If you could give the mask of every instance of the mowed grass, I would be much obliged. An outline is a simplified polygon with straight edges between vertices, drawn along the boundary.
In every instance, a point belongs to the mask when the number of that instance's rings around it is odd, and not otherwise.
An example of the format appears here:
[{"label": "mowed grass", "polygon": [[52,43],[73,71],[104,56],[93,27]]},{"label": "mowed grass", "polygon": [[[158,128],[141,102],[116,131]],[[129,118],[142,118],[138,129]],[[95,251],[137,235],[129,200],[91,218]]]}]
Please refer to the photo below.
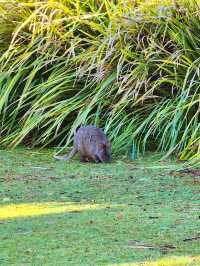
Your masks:
[{"label": "mowed grass", "polygon": [[26,150],[21,148],[13,151],[1,150],[0,157],[0,265],[130,265],[165,266],[200,265],[200,239],[191,239],[200,235],[200,177],[181,173],[173,171],[181,165],[171,160],[157,162],[159,155],[151,154],[132,162],[116,159],[110,164],[87,164],[80,163],[77,157],[67,162],[56,161],[52,158],[53,150]]}]

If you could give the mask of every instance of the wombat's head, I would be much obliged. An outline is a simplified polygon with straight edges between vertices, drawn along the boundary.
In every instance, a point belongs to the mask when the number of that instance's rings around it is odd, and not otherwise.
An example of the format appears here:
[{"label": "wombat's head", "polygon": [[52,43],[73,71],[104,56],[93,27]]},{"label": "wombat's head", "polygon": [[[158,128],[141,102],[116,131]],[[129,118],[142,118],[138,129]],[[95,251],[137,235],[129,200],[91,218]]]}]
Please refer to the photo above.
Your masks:
[{"label": "wombat's head", "polygon": [[111,146],[110,142],[105,142],[107,143],[100,143],[98,146],[98,154],[97,154],[99,159],[100,159],[101,162],[110,162],[111,160]]}]

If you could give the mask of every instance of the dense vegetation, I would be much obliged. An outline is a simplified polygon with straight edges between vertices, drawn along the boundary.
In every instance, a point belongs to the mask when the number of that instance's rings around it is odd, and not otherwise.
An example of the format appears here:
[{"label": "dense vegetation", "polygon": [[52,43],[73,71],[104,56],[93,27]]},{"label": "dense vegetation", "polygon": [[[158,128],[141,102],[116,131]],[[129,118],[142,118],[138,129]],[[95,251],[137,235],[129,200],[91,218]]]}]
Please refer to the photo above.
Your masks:
[{"label": "dense vegetation", "polygon": [[200,77],[200,7],[196,1],[141,1],[87,0],[83,1],[65,0],[49,1],[44,2],[40,1],[14,1],[0,4],[0,130],[0,144],[9,147],[14,147],[20,143],[27,142],[32,146],[41,145],[69,145],[74,131],[81,124],[92,123],[105,128],[113,143],[113,148],[115,152],[131,155],[133,159],[138,152],[147,149],[155,149],[165,152],[166,156],[175,153],[182,159],[199,160],[200,141],[199,105]]}]

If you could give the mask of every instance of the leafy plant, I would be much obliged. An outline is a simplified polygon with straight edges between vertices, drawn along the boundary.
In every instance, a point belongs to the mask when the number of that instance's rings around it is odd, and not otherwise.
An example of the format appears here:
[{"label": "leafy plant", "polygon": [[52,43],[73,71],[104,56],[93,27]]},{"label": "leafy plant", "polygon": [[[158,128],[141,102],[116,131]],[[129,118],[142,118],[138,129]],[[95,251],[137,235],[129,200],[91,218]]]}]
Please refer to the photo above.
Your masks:
[{"label": "leafy plant", "polygon": [[99,126],[104,127],[113,143],[114,152],[128,154],[135,158],[140,151],[153,148],[165,152],[165,156],[175,153],[182,159],[189,159],[196,163],[199,159],[200,139],[199,122],[199,73],[200,43],[199,39],[200,29],[199,4],[195,1],[164,1],[156,3],[143,1],[97,1],[93,0],[85,1],[60,0],[43,2],[16,2],[8,4],[18,11],[17,23],[13,19],[14,13],[6,16],[8,7],[1,5],[7,20],[16,23],[12,35],[6,34],[10,40],[9,47],[1,49],[0,66],[1,70],[0,77],[1,96],[0,100],[1,134],[0,143],[13,148],[31,136],[31,145],[53,145],[66,146],[71,142],[74,130],[81,124],[94,123]]}]

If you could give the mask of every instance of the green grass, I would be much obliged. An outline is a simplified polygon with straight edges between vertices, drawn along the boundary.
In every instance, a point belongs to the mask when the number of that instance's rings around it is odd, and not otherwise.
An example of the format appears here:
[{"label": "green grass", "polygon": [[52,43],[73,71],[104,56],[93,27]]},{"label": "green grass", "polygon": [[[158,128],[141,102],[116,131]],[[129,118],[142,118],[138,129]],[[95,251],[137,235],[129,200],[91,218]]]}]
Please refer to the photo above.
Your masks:
[{"label": "green grass", "polygon": [[138,151],[153,150],[164,152],[166,157],[175,153],[180,159],[189,160],[193,163],[200,163],[200,149],[199,98],[200,86],[199,77],[200,39],[200,8],[199,1],[191,0],[167,1],[141,1],[89,0],[58,0],[44,1],[15,0],[0,4],[0,145],[14,147],[26,141],[27,137],[31,140],[29,144],[33,147],[42,146],[68,146],[71,142],[74,131],[79,125],[91,123],[104,128],[112,142],[114,152],[135,158]]},{"label": "green grass", "polygon": [[161,156],[157,154],[150,154],[133,162],[115,159],[112,164],[84,164],[79,162],[78,157],[68,162],[56,161],[52,159],[53,150],[26,150],[21,148],[13,151],[1,150],[0,159],[0,265],[130,265],[139,265],[139,263],[152,261],[151,266],[189,265],[194,266],[200,265],[200,249],[199,240],[183,241],[184,239],[197,236],[199,232],[200,220],[199,204],[200,204],[199,190],[200,178],[170,171],[177,169],[181,166],[170,159],[160,162],[156,160]]}]

